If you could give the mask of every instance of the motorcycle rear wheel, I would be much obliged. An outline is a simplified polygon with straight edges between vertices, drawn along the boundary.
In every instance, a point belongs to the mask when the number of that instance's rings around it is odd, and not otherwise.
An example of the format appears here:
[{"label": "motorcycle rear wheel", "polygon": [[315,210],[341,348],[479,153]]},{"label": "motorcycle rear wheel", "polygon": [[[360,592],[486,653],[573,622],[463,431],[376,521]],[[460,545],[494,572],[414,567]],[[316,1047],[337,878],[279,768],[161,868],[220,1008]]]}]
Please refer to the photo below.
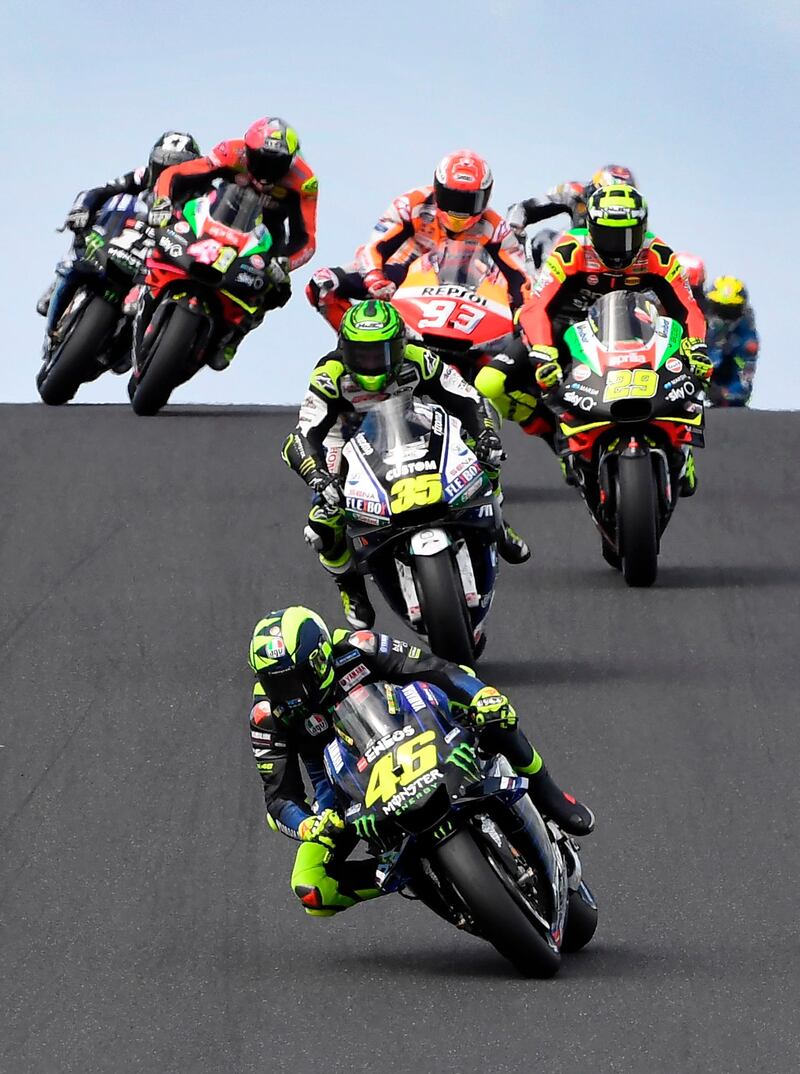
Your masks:
[{"label": "motorcycle rear wheel", "polygon": [[560,953],[552,949],[500,878],[469,831],[461,831],[432,851],[430,859],[435,871],[444,873],[468,909],[481,935],[489,942],[526,977],[549,978],[558,971],[561,961]]},{"label": "motorcycle rear wheel", "polygon": [[431,556],[414,557],[413,566],[416,585],[430,648],[437,656],[455,663],[469,663],[476,657],[471,623],[460,579],[451,550],[447,548]]},{"label": "motorcycle rear wheel", "polygon": [[655,480],[650,455],[619,458],[618,469],[617,524],[623,575],[627,584],[632,587],[650,587],[654,582],[657,574],[658,538],[656,515],[656,495]]},{"label": "motorcycle rear wheel", "polygon": [[120,315],[118,310],[99,296],[94,296],[77,315],[77,320],[66,340],[59,346],[55,362],[41,379],[37,377],[37,385],[41,399],[46,405],[57,406],[64,405],[72,399],[82,384],[96,379],[104,370],[99,364],[96,356],[101,350],[106,337],[114,330]]},{"label": "motorcycle rear wheel", "polygon": [[175,306],[170,315],[169,320],[154,346],[154,350],[131,396],[131,405],[136,414],[142,416],[153,416],[167,403],[172,391],[186,379],[185,373],[187,364],[192,355],[197,336],[202,324],[200,318],[180,306]]}]

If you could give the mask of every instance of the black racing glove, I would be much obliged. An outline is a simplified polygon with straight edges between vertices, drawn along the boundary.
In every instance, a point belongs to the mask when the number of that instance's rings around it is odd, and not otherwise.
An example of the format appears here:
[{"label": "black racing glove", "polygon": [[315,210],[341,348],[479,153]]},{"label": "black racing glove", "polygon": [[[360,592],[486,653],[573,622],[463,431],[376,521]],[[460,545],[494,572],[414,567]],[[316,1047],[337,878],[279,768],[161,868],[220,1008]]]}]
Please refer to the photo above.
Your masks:
[{"label": "black racing glove", "polygon": [[341,507],[343,499],[343,491],[339,479],[326,470],[316,469],[311,474],[307,482],[309,486],[320,498],[323,505],[331,510],[337,510]]},{"label": "black racing glove", "polygon": [[75,232],[82,231],[88,227],[90,218],[90,213],[88,209],[83,207],[73,207],[68,213],[65,220],[65,227]]},{"label": "black racing glove", "polygon": [[492,429],[486,428],[479,435],[476,440],[474,452],[479,462],[483,465],[491,467],[497,467],[503,459],[502,443],[496,431]]}]

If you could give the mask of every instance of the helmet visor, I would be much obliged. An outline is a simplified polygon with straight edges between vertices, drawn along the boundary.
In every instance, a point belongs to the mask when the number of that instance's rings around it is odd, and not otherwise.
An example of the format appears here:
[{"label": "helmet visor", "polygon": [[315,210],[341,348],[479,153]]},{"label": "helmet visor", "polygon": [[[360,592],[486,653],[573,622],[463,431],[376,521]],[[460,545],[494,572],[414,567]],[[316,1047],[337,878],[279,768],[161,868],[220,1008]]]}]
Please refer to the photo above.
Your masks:
[{"label": "helmet visor", "polygon": [[462,217],[479,216],[487,207],[491,192],[491,187],[472,191],[452,189],[444,186],[437,180],[435,184],[436,205],[442,212]]},{"label": "helmet visor", "polygon": [[395,339],[389,341],[365,343],[344,340],[342,344],[342,354],[345,366],[353,374],[371,377],[390,374],[398,365],[403,353],[403,340]]},{"label": "helmet visor", "polygon": [[292,158],[286,150],[274,151],[261,149],[257,150],[246,147],[248,169],[253,177],[263,182],[270,183],[276,182],[287,174],[292,164]]},{"label": "helmet visor", "polygon": [[292,707],[305,703],[314,698],[317,685],[316,674],[310,666],[300,667],[294,666],[284,669],[274,668],[268,672],[260,672],[257,676],[273,707],[282,706]]},{"label": "helmet visor", "polygon": [[643,221],[627,226],[616,226],[590,222],[590,232],[595,249],[605,264],[611,267],[622,267],[630,264],[641,249],[644,239],[646,225]]}]

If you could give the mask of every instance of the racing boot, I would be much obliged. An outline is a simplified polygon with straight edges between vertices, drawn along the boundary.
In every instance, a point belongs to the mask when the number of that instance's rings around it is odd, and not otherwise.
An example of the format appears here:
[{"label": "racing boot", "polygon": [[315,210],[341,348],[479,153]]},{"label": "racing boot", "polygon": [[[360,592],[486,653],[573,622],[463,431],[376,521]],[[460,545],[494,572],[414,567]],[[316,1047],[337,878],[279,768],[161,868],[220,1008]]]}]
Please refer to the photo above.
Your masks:
[{"label": "racing boot", "polygon": [[339,590],[345,617],[350,625],[357,629],[371,629],[375,621],[375,613],[368,596],[364,577],[353,570],[336,575],[334,579]]},{"label": "racing boot", "polygon": [[226,335],[217,345],[213,347],[206,360],[207,366],[216,371],[223,371],[227,369],[235,356],[238,346],[239,341],[233,342]]},{"label": "racing boot", "polygon": [[[327,868],[333,857],[331,850],[321,843],[310,841],[301,844],[298,850],[291,878],[293,892],[301,902],[306,913],[316,917],[330,917],[359,903],[378,897],[381,893],[374,885],[374,868],[370,868],[373,884],[369,885],[369,878],[364,874],[365,886],[350,887],[332,876]],[[362,878],[353,871],[352,878],[357,886]],[[362,866],[360,861],[353,866]]]},{"label": "racing boot", "polygon": [[529,560],[531,553],[530,548],[523,538],[505,521],[502,522],[502,530],[497,541],[498,554],[507,562],[513,564],[519,564]]},{"label": "racing boot", "polygon": [[48,312],[51,300],[57,286],[58,278],[55,278],[50,284],[47,289],[40,297],[36,304],[36,312],[43,317],[47,317]]},{"label": "racing boot", "polygon": [[560,457],[559,461],[562,474],[567,485],[576,488],[580,486],[580,478],[574,467],[572,460],[572,456],[567,457]]},{"label": "racing boot", "polygon": [[694,455],[691,447],[684,449],[685,453],[685,462],[679,478],[679,495],[684,498],[693,496],[696,491],[698,482],[696,473]]},{"label": "racing boot", "polygon": [[561,790],[551,777],[538,754],[534,753],[533,761],[524,768],[514,766],[518,774],[527,776],[529,781],[528,793],[535,806],[542,814],[551,819],[567,834],[575,836],[586,836],[594,830],[595,818],[591,810],[572,796]]}]

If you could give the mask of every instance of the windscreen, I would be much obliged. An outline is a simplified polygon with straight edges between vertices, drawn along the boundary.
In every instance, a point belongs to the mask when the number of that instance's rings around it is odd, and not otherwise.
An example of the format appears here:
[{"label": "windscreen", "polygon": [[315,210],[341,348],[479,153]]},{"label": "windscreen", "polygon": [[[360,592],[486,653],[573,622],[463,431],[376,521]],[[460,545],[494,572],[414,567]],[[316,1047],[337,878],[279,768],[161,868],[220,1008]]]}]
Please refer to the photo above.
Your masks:
[{"label": "windscreen", "polygon": [[499,270],[484,246],[473,242],[451,240],[445,243],[444,248],[430,257],[431,263],[437,274],[440,284],[454,284],[476,291],[486,280],[496,277]]},{"label": "windscreen", "polygon": [[602,297],[590,309],[588,317],[593,332],[606,349],[612,349],[622,344],[648,344],[654,335],[658,311],[654,303],[643,295],[627,292],[613,292]]},{"label": "windscreen", "polygon": [[239,186],[233,183],[221,184],[215,192],[209,215],[217,222],[243,233],[249,233],[262,223],[263,204],[260,197],[252,188]]},{"label": "windscreen", "polygon": [[433,414],[431,408],[414,400],[410,393],[402,392],[377,403],[365,418],[360,431],[387,465],[392,466],[414,459],[423,458],[427,454]]},{"label": "windscreen", "polygon": [[362,754],[371,742],[403,726],[405,721],[402,715],[397,715],[401,710],[396,698],[396,687],[386,684],[357,685],[336,707],[336,724],[352,741],[355,746]]}]

